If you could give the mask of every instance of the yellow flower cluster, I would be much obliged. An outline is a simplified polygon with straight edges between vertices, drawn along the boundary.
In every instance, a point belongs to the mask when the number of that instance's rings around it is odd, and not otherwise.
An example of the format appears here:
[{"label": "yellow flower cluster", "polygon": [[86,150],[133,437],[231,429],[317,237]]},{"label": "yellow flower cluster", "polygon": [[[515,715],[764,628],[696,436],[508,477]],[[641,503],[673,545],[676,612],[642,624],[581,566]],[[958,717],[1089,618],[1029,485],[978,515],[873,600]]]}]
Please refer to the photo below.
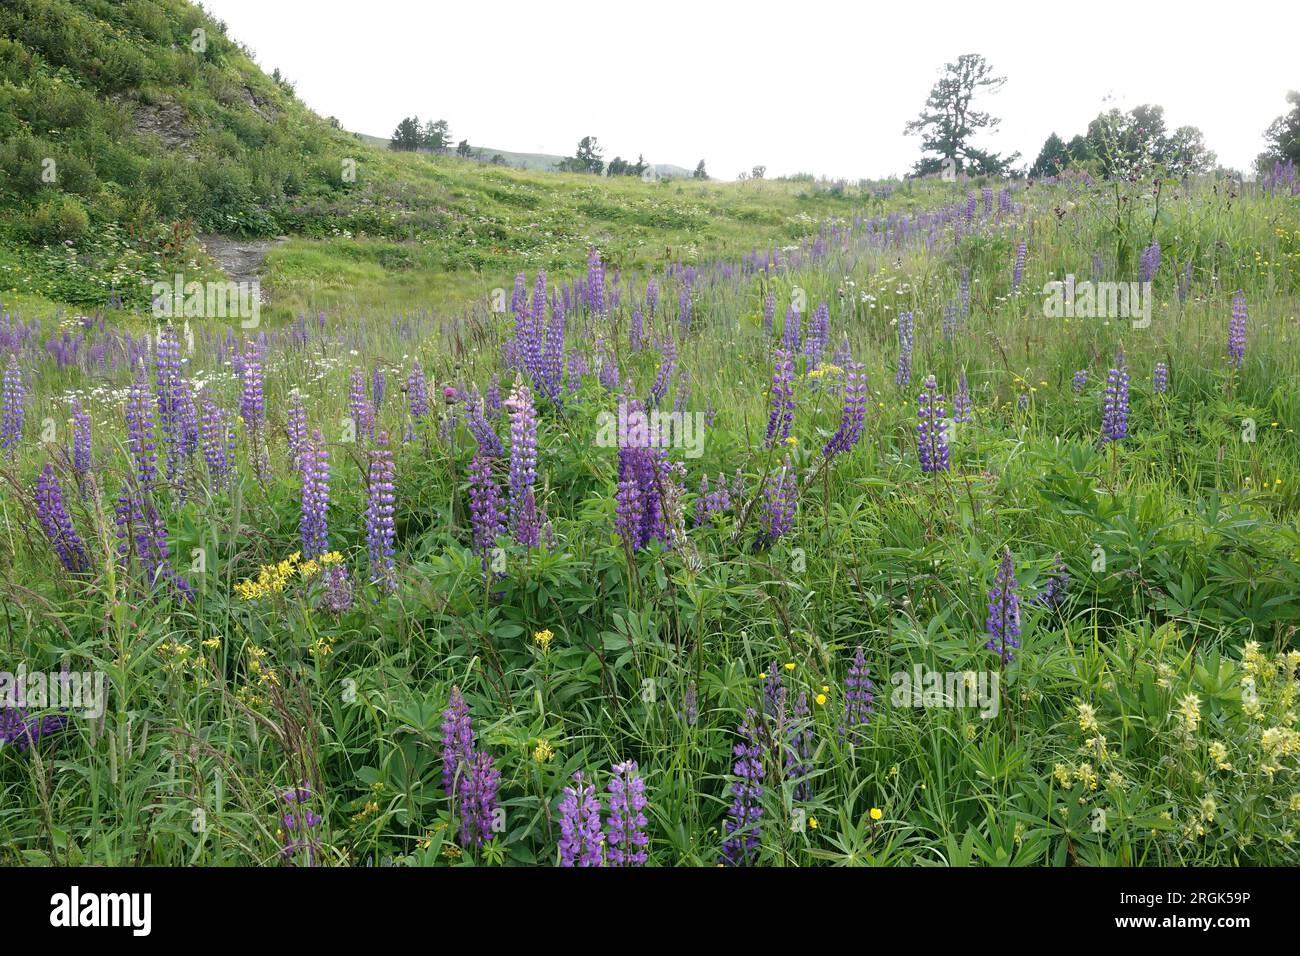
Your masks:
[{"label": "yellow flower cluster", "polygon": [[[1089,790],[1097,790],[1100,782],[1100,775],[1089,762],[1083,762],[1076,767],[1063,763],[1054,764],[1053,776],[1062,788],[1067,788],[1076,783],[1081,783]],[[1112,783],[1116,776],[1112,773]]]},{"label": "yellow flower cluster", "polygon": [[256,645],[250,645],[247,652],[249,673],[257,677],[259,682],[265,685],[278,687],[280,682],[277,673],[263,664],[267,651]]},{"label": "yellow flower cluster", "polygon": [[[201,653],[194,655],[192,647],[188,644],[172,640],[168,640],[159,645],[158,652],[164,658],[163,667],[174,675],[189,671],[200,687],[207,687],[212,683],[205,656]],[[211,648],[220,646],[220,638],[203,641],[202,647]]]},{"label": "yellow flower cluster", "polygon": [[1194,694],[1189,693],[1180,700],[1176,714],[1180,729],[1184,735],[1189,735],[1195,732],[1199,725],[1201,719],[1199,698]]},{"label": "yellow flower cluster", "polygon": [[1077,705],[1079,729],[1083,732],[1094,732],[1099,729],[1094,708],[1090,705],[1080,701]]},{"label": "yellow flower cluster", "polygon": [[821,363],[817,366],[806,373],[805,378],[811,380],[817,380],[829,377],[840,377],[844,374],[843,370],[840,366],[829,363]]},{"label": "yellow flower cluster", "polygon": [[282,593],[294,579],[308,580],[320,573],[322,569],[342,562],[343,558],[339,552],[333,551],[301,563],[301,552],[295,552],[286,559],[273,564],[261,566],[257,577],[245,579],[235,585],[236,595],[245,600],[256,600]]}]

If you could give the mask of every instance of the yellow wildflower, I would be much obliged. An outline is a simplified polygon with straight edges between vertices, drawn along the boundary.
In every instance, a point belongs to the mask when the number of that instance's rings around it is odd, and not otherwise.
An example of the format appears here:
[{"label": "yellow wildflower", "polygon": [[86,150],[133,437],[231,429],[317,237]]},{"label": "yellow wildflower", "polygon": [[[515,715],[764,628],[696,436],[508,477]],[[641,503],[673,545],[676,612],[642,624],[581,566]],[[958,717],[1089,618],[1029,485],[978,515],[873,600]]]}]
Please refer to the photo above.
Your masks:
[{"label": "yellow wildflower", "polygon": [[1198,697],[1194,693],[1189,693],[1180,700],[1178,707],[1178,717],[1184,733],[1191,734],[1198,728],[1201,717],[1199,708],[1200,702]]},{"label": "yellow wildflower", "polygon": [[1232,769],[1232,765],[1228,760],[1228,752],[1226,747],[1222,742],[1214,741],[1209,746],[1209,755],[1214,762],[1218,770],[1228,770]]},{"label": "yellow wildflower", "polygon": [[1081,732],[1095,732],[1098,728],[1094,708],[1090,705],[1081,701],[1077,706],[1078,712],[1078,721]]}]

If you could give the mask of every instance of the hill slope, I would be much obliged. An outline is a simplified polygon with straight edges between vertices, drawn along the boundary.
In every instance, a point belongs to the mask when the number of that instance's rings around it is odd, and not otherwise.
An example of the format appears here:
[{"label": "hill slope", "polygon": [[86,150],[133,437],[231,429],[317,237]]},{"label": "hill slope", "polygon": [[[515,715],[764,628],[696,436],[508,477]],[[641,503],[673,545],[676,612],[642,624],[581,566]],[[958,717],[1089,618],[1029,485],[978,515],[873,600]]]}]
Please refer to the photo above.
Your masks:
[{"label": "hill slope", "polygon": [[[119,298],[129,307],[146,307],[150,284],[180,271],[199,277],[221,271],[194,236],[212,234],[267,239],[291,237],[271,251],[264,284],[270,295],[272,316],[317,308],[438,305],[501,283],[520,269],[564,270],[579,265],[593,242],[626,268],[674,258],[688,261],[801,237],[823,219],[881,205],[869,189],[828,190],[809,183],[661,181],[657,183],[491,167],[470,160],[390,152],[307,110],[286,81],[267,76],[217,20],[186,0],[13,0],[0,9],[0,294],[8,307],[30,310],[65,304],[87,311]],[[907,192],[907,187],[890,208],[908,204]]]},{"label": "hill slope", "polygon": [[[478,162],[490,162],[496,157],[500,157],[503,164],[519,169],[542,171],[556,171],[566,157],[555,154],[521,152],[474,145],[471,149],[471,158]],[[652,163],[651,167],[660,177],[671,178],[686,178],[692,176],[692,170],[674,164],[664,163]],[[366,134],[356,134],[361,141],[378,148],[389,148],[390,139]]]}]

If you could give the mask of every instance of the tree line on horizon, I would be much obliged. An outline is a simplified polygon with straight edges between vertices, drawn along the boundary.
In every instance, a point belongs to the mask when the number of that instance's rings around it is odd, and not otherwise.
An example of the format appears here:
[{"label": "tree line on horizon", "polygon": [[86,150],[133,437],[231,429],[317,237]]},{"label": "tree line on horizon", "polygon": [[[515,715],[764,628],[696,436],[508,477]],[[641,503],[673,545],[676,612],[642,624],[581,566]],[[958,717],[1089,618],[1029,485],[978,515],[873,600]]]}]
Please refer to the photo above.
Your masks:
[{"label": "tree line on horizon", "polygon": [[[1216,168],[1217,155],[1207,147],[1202,130],[1189,124],[1170,131],[1165,123],[1163,106],[1145,103],[1125,112],[1114,107],[1097,115],[1084,132],[1066,141],[1053,130],[1026,174],[1035,178],[1058,174],[1070,167],[1091,168],[1105,177],[1125,174],[1141,165],[1158,165],[1174,176],[1208,172]],[[1020,157],[1019,152],[1006,156],[975,146],[972,139],[981,131],[993,132],[1002,120],[974,106],[975,100],[996,93],[1006,82],[981,54],[964,54],[945,66],[940,79],[933,85],[921,114],[905,126],[904,134],[920,136],[923,155],[913,166],[913,175],[958,174],[1005,176],[1023,175],[1012,166]],[[1255,160],[1255,170],[1262,175],[1278,163],[1300,163],[1300,92],[1290,91],[1286,99],[1293,109],[1276,119],[1264,133],[1269,147]]]}]

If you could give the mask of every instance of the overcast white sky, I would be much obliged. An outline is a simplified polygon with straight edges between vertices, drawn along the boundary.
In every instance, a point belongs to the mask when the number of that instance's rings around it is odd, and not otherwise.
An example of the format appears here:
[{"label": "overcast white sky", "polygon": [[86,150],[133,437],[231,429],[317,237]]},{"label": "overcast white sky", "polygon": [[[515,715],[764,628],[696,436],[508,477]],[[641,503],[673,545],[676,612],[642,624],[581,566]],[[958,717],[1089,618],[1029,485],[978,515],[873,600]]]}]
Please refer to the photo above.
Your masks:
[{"label": "overcast white sky", "polygon": [[1221,162],[1244,170],[1263,148],[1263,128],[1286,109],[1285,91],[1300,86],[1300,1],[1221,5],[1094,0],[1084,4],[936,2],[709,0],[610,0],[604,3],[547,0],[206,0],[202,3],[254,52],[263,69],[281,68],[310,107],[355,131],[388,137],[401,117],[446,118],[456,139],[505,150],[570,154],[583,134],[597,136],[606,154],[692,167],[702,157],[714,178],[729,178],[759,162],[773,175],[800,172],[855,178],[905,173],[919,153],[919,141],[901,132],[920,109],[943,64],[966,52],[981,52],[1009,82],[983,105],[1004,121],[987,145],[1003,153],[1019,150],[1030,163],[1052,130],[1069,139],[1104,107],[1160,103],[1169,126],[1198,125]]}]

